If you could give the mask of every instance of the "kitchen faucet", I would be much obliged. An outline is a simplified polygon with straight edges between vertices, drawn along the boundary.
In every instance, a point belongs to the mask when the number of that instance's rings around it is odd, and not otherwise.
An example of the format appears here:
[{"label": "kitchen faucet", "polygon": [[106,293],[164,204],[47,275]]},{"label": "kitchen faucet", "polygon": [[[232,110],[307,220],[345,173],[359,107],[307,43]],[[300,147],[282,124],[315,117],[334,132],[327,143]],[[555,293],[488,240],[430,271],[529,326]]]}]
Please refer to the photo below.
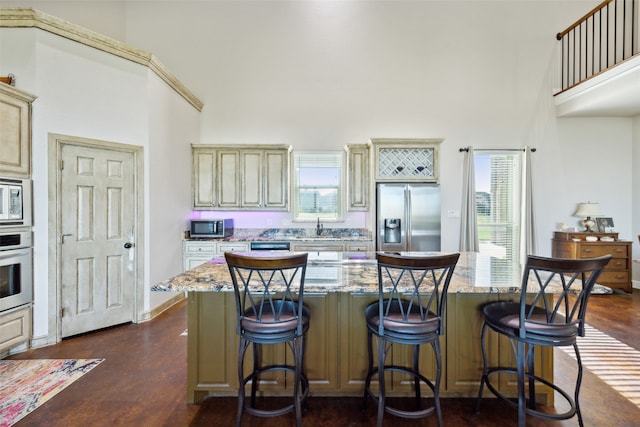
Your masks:
[{"label": "kitchen faucet", "polygon": [[323,229],[323,225],[319,223],[321,222],[320,221],[319,217],[318,217],[316,229],[316,235],[319,236],[321,235]]}]

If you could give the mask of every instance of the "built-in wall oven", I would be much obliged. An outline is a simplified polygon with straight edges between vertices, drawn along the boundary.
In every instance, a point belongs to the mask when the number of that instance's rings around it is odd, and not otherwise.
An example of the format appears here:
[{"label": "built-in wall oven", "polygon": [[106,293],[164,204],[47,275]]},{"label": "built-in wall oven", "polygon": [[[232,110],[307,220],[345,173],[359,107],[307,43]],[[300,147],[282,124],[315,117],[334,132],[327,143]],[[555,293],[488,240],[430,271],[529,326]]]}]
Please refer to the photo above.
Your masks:
[{"label": "built-in wall oven", "polygon": [[32,300],[32,234],[31,230],[5,231],[0,231],[0,312],[29,304]]},{"label": "built-in wall oven", "polygon": [[0,177],[0,228],[13,227],[28,227],[32,225],[31,198],[31,180],[27,179]]}]

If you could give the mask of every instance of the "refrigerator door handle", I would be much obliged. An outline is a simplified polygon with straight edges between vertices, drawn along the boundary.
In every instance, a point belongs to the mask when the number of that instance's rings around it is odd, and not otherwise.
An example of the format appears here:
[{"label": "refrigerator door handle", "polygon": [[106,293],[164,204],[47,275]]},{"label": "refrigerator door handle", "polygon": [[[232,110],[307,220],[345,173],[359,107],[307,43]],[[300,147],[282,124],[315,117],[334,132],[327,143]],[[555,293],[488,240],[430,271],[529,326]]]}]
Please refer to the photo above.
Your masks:
[{"label": "refrigerator door handle", "polygon": [[412,226],[411,222],[412,210],[411,201],[412,203],[411,197],[411,193],[409,189],[405,187],[404,193],[405,191],[405,201],[406,205],[405,214],[405,228],[406,244],[405,251],[412,251],[412,238],[411,234]]}]

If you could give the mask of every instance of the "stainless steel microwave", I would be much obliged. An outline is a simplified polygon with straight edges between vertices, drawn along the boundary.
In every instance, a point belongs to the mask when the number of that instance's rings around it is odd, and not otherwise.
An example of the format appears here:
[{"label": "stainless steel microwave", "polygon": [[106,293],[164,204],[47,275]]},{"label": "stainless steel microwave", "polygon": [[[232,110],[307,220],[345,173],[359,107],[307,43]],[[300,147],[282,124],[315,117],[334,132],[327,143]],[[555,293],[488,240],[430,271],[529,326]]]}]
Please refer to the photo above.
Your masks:
[{"label": "stainless steel microwave", "polygon": [[31,211],[31,181],[27,179],[0,177],[0,226],[4,227],[19,226],[32,226]]},{"label": "stainless steel microwave", "polygon": [[234,229],[234,223],[233,219],[211,219],[207,220],[190,220],[190,238],[223,238],[232,236]]}]

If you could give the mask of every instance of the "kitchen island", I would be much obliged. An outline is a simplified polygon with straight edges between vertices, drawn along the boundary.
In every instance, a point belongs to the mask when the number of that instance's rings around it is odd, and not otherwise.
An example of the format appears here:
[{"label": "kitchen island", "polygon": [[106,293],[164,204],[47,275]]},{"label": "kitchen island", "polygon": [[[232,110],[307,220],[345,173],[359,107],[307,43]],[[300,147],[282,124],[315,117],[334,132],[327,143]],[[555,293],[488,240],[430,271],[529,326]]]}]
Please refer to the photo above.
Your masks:
[{"label": "kitchen island", "polygon": [[[305,370],[310,382],[311,396],[362,396],[367,366],[365,307],[377,299],[378,288],[375,252],[310,252],[305,283],[304,302],[311,310],[311,321],[305,344]],[[157,285],[154,290],[188,291],[188,356],[187,401],[192,404],[208,396],[236,396],[238,387],[236,361],[237,353],[236,316],[232,282],[224,258],[217,258]],[[453,275],[448,294],[445,333],[441,338],[443,361],[441,397],[476,397],[481,374],[482,360],[479,342],[482,323],[482,308],[487,302],[518,300],[522,268],[500,259],[473,253],[462,253]],[[487,347],[490,366],[512,364],[514,360],[509,341],[491,333]],[[276,396],[290,392],[291,382],[283,371],[277,371],[260,386],[264,394]],[[536,353],[536,371],[550,381],[553,377],[553,352],[550,348]],[[387,395],[406,396],[411,395],[411,383],[392,375],[388,383]],[[266,360],[283,360],[291,355],[283,345],[266,349],[261,356]],[[431,351],[425,349],[421,354],[421,370],[432,376],[436,370]],[[500,390],[507,395],[516,396],[516,378],[503,376],[499,383]],[[391,356],[395,363],[408,363],[411,359],[410,349],[395,347]],[[553,390],[539,387],[540,401],[553,404]],[[595,293],[608,293],[608,288],[597,286]]]}]

